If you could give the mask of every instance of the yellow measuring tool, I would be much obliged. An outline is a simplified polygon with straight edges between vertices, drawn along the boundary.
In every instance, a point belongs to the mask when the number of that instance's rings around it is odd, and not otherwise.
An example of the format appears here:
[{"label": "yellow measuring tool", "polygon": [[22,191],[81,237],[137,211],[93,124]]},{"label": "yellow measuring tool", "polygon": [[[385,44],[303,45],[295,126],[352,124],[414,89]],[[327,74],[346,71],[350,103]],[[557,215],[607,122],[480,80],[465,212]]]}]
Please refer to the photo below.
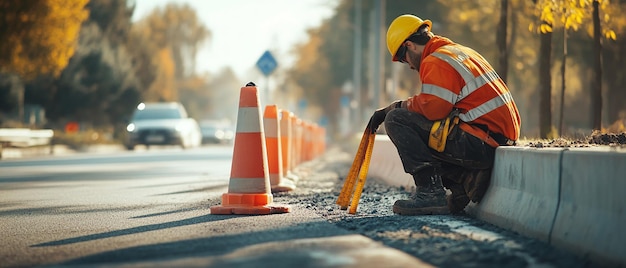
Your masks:
[{"label": "yellow measuring tool", "polygon": [[375,137],[375,133],[372,133],[370,129],[366,128],[361,139],[357,152],[336,203],[340,206],[342,210],[346,210],[350,204],[349,214],[355,214],[357,209],[358,204],[365,182],[371,158]]}]

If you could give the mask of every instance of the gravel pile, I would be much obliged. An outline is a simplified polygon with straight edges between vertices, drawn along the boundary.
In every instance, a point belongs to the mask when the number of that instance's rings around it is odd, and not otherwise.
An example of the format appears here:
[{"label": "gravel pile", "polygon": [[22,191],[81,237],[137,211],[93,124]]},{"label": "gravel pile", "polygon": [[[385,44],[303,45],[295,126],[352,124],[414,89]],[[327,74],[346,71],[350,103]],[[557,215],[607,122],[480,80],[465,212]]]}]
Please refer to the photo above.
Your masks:
[{"label": "gravel pile", "polygon": [[583,139],[577,139],[561,138],[550,140],[523,140],[517,143],[520,146],[533,147],[537,148],[550,147],[584,147],[607,146],[626,148],[626,132],[618,133],[606,133],[594,132],[589,136]]}]

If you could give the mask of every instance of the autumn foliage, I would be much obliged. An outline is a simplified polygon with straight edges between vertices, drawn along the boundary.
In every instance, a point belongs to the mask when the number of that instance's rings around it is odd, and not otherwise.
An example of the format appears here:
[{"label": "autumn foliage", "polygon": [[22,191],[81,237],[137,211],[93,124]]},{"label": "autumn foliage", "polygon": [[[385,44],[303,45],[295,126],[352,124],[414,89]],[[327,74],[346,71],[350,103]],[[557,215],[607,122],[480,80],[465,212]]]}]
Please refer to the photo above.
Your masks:
[{"label": "autumn foliage", "polygon": [[69,59],[73,56],[81,24],[88,16],[88,11],[84,8],[89,0],[35,0],[33,1],[0,1],[0,52],[0,71],[5,72],[13,72],[24,78],[33,78],[37,75],[44,74],[58,75],[68,63]]}]

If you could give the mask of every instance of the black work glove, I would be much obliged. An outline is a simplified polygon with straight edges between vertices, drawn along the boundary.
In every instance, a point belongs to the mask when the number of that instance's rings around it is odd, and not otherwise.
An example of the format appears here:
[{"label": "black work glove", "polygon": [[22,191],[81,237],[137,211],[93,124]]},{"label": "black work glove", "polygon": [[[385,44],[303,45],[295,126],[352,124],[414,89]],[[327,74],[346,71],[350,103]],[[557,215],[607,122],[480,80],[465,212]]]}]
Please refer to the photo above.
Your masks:
[{"label": "black work glove", "polygon": [[371,132],[371,133],[375,133],[382,122],[384,122],[385,116],[386,118],[386,113],[385,108],[381,108],[381,109],[376,110],[372,116],[371,116],[369,121],[367,127]]},{"label": "black work glove", "polygon": [[377,109],[371,117],[368,123],[367,128],[372,132],[370,133],[375,133],[380,125],[384,122],[387,113],[393,109],[398,108],[401,106],[401,101],[397,101],[384,108]]}]

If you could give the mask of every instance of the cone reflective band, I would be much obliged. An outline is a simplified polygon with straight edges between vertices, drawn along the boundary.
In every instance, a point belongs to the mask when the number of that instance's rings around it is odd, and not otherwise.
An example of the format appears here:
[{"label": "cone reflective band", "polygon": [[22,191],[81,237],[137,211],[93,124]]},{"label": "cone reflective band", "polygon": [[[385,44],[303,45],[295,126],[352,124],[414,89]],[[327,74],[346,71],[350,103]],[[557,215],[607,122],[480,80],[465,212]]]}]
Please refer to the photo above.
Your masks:
[{"label": "cone reflective band", "polygon": [[289,207],[269,205],[274,201],[270,188],[266,150],[265,138],[262,126],[262,120],[260,112],[258,91],[252,82],[241,89],[236,131],[228,192],[222,195],[222,206],[211,206],[211,214],[244,214],[253,215],[289,212]]}]

